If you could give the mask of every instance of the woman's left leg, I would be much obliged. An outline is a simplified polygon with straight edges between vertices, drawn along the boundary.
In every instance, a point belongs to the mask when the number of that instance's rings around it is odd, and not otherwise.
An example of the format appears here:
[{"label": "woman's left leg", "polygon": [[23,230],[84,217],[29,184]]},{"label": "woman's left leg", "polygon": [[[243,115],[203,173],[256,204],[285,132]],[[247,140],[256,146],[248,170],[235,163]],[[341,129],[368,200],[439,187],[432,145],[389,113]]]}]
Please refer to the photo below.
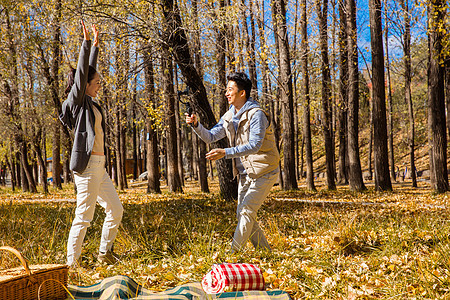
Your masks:
[{"label": "woman's left leg", "polygon": [[120,223],[122,219],[123,211],[123,207],[121,203],[115,188],[105,168],[104,173],[100,187],[98,198],[98,202],[105,210],[106,216],[104,221],[103,226],[100,245],[99,250],[101,253],[105,253],[110,250],[116,237]]}]

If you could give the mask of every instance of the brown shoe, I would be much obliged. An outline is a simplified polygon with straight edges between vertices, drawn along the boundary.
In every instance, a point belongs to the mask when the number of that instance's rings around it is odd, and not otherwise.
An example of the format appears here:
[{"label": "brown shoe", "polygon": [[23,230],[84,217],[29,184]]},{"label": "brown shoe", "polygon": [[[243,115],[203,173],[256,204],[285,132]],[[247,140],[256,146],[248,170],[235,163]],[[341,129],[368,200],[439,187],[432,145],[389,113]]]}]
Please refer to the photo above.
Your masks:
[{"label": "brown shoe", "polygon": [[97,258],[99,262],[111,265],[115,264],[120,261],[120,259],[118,255],[116,254],[111,250],[110,250],[105,253],[101,252],[100,251]]}]

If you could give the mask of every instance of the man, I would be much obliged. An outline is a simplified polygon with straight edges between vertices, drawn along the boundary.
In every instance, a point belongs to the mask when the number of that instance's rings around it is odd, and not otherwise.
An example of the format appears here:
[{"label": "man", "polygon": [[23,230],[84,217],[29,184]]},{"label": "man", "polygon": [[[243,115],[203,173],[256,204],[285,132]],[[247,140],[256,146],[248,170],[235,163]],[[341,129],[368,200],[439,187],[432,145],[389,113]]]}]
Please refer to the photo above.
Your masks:
[{"label": "man", "polygon": [[228,82],[225,94],[230,105],[229,109],[214,127],[208,130],[199,123],[195,114],[190,115],[186,114],[186,122],[191,125],[199,137],[206,143],[212,143],[225,137],[229,140],[231,147],[224,149],[213,149],[205,155],[208,160],[215,160],[223,158],[233,159],[233,176],[239,175],[237,218],[238,222],[232,242],[232,252],[240,251],[245,245],[249,238],[256,249],[271,250],[266,238],[256,220],[257,212],[274,184],[277,180],[279,171],[279,155],[276,145],[272,127],[268,118],[257,102],[250,98],[252,83],[245,73],[233,73],[227,77]]}]

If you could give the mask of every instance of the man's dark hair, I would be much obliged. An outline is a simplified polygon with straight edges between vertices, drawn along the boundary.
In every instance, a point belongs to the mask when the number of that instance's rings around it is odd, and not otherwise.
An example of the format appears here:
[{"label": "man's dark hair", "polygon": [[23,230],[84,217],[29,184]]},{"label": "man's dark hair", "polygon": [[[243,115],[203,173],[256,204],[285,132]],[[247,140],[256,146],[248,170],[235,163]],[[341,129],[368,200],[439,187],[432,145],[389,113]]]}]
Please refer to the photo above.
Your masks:
[{"label": "man's dark hair", "polygon": [[227,76],[227,80],[230,81],[234,81],[238,87],[239,91],[244,90],[245,90],[247,100],[250,96],[251,89],[252,87],[252,83],[248,76],[244,73],[239,72],[235,72]]}]

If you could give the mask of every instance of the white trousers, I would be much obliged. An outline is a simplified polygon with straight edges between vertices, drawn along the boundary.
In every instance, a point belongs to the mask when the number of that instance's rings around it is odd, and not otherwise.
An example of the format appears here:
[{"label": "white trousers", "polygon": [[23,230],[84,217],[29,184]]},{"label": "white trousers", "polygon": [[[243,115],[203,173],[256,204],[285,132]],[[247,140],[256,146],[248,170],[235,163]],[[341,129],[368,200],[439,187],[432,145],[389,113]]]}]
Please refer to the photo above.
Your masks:
[{"label": "white trousers", "polygon": [[233,237],[232,246],[232,251],[240,251],[245,245],[249,238],[256,249],[259,248],[265,250],[271,250],[271,249],[265,236],[256,219],[258,211],[264,201],[278,178],[278,169],[256,179],[252,179],[246,175],[239,175],[238,197],[237,214],[238,223]]},{"label": "white trousers", "polygon": [[74,177],[77,190],[77,206],[74,219],[70,230],[67,247],[67,264],[70,266],[78,260],[81,254],[82,244],[86,233],[87,227],[89,227],[94,215],[95,207],[97,201],[105,210],[106,215],[103,226],[99,251],[105,252],[111,249],[114,240],[117,234],[119,225],[121,221],[123,213],[123,207],[113,184],[105,168],[105,156],[92,155],[85,170],[82,174],[74,172]]}]

